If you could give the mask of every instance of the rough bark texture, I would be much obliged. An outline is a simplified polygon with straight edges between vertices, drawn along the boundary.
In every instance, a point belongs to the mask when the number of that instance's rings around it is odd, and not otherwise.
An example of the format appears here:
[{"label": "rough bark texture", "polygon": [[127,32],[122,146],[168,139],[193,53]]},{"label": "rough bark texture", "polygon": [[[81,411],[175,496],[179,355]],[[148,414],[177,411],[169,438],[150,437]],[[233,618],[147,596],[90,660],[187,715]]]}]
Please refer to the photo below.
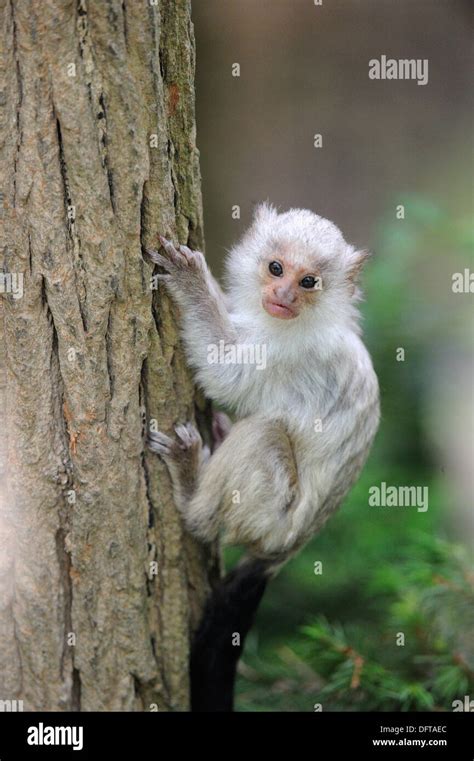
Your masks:
[{"label": "rough bark texture", "polygon": [[[1,357],[0,542],[0,700],[23,699],[25,710],[148,710],[153,703],[161,710],[185,710],[189,707],[188,668],[189,631],[199,616],[213,561],[184,534],[172,501],[167,471],[157,458],[143,451],[144,416],[155,418],[163,431],[194,416],[196,395],[179,343],[175,313],[163,293],[150,291],[151,266],[142,258],[142,246],[156,246],[158,232],[202,248],[200,181],[194,119],[194,41],[188,0],[0,0],[1,89],[0,93],[1,225],[0,271],[24,273],[24,296],[0,295]],[[157,576],[150,561],[158,561]]]}]

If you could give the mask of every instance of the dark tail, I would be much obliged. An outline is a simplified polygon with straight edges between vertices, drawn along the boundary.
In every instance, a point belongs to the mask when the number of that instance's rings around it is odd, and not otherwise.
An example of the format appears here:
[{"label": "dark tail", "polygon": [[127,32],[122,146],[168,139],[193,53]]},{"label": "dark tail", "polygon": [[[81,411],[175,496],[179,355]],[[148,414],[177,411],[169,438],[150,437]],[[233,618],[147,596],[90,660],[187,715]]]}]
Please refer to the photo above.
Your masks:
[{"label": "dark tail", "polygon": [[264,593],[270,573],[269,564],[257,559],[246,559],[222,579],[213,591],[207,602],[202,621],[196,633],[192,646],[190,667],[191,677],[191,709],[196,712],[229,712],[233,711],[234,687],[237,663],[243,650],[246,636],[252,625],[256,612]]}]

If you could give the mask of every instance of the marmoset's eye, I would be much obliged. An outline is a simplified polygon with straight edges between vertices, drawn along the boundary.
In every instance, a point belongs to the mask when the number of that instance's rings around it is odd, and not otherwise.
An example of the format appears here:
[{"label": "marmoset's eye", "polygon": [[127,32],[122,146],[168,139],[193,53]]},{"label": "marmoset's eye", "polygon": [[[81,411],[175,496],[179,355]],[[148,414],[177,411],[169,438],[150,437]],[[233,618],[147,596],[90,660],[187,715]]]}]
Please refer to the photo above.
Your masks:
[{"label": "marmoset's eye", "polygon": [[282,266],[279,262],[275,261],[272,261],[269,265],[269,270],[272,275],[280,277],[283,273],[283,269]]},{"label": "marmoset's eye", "polygon": [[305,276],[300,282],[301,286],[306,289],[313,289],[316,283],[316,279],[312,276]]}]

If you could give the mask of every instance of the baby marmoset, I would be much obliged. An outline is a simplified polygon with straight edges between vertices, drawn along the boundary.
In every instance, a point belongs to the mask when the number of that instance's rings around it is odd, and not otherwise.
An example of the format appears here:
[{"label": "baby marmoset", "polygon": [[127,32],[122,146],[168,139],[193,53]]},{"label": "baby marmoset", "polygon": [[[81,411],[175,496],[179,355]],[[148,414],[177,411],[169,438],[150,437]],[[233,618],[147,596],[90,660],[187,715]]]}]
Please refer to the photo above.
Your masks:
[{"label": "baby marmoset", "polygon": [[[367,254],[346,243],[338,227],[308,210],[293,209],[281,214],[267,204],[258,207],[252,225],[228,256],[225,294],[213,278],[201,253],[161,240],[166,256],[149,250],[150,258],[164,269],[162,277],[171,296],[179,304],[186,355],[208,397],[234,411],[239,419],[211,457],[203,451],[200,435],[192,425],[179,425],[173,438],[162,433],[150,434],[149,444],[167,463],[173,482],[176,503],[190,532],[204,541],[213,541],[222,529],[225,542],[246,545],[251,555],[265,560],[269,567],[276,568],[317,532],[354,484],[368,455],[379,421],[379,388],[369,355],[361,339],[356,305],[358,296],[357,279]],[[211,347],[261,347],[254,355],[265,358],[265,363],[214,361]]]}]

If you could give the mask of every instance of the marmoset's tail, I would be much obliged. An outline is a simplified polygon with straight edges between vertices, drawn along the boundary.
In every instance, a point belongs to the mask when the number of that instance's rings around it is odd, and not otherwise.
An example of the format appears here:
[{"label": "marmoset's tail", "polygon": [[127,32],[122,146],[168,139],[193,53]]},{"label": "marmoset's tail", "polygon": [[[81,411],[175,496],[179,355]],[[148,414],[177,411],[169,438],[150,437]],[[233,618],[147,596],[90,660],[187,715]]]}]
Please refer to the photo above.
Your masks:
[{"label": "marmoset's tail", "polygon": [[191,709],[196,712],[228,712],[233,711],[234,686],[237,664],[244,647],[245,639],[252,625],[256,612],[264,593],[267,582],[275,572],[275,564],[258,559],[246,558],[226,575],[213,591],[207,602],[203,618],[194,638],[191,654]]}]

